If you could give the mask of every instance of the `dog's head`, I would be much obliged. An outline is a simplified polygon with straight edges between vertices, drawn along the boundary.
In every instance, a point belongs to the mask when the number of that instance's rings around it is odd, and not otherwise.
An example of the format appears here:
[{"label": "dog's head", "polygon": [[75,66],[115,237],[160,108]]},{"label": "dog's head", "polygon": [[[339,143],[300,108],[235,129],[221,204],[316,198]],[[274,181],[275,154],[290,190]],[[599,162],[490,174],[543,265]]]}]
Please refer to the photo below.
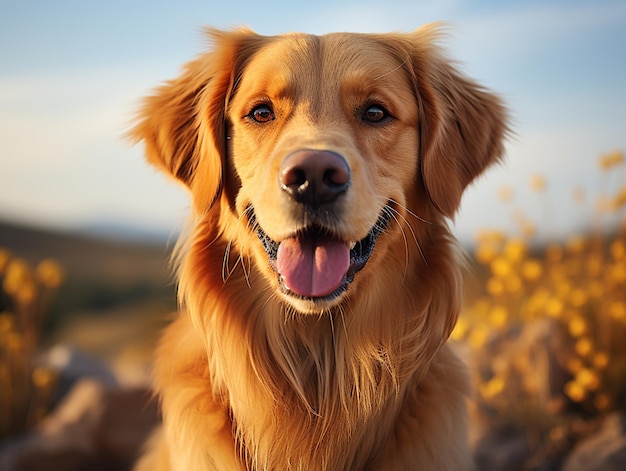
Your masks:
[{"label": "dog's head", "polygon": [[395,243],[408,253],[411,245],[426,244],[430,225],[439,227],[457,211],[464,188],[502,153],[502,138],[506,131],[505,112],[498,99],[461,75],[442,55],[435,43],[437,32],[430,26],[409,34],[368,35],[353,34],[261,36],[247,30],[212,33],[214,50],[189,63],[180,77],[164,85],[146,103],[132,135],[146,144],[148,159],[185,184],[191,191],[196,218],[212,217],[229,246],[253,258],[267,282],[290,305],[300,312],[316,312],[337,306],[367,280],[367,273],[392,262],[384,257]]}]

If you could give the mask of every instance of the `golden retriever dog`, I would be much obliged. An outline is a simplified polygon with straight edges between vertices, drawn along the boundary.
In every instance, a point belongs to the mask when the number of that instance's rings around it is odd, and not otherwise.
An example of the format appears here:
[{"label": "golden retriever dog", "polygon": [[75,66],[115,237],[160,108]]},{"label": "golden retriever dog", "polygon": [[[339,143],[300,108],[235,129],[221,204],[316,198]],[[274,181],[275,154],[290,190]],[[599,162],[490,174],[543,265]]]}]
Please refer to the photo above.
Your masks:
[{"label": "golden retriever dog", "polygon": [[427,26],[411,33],[260,36],[249,30],[211,31],[212,50],[187,64],[180,76],[157,89],[144,103],[131,136],[144,143],[148,160],[186,186],[191,196],[193,226],[179,246],[178,275],[181,314],[165,332],[156,353],[154,379],[163,414],[163,426],[152,439],[137,469],[193,471],[220,470],[464,470],[472,467],[466,436],[468,380],[464,367],[445,343],[455,324],[461,301],[458,249],[446,223],[455,215],[465,187],[489,165],[500,159],[507,130],[505,110],[499,99],[461,74],[440,51],[438,26]]}]

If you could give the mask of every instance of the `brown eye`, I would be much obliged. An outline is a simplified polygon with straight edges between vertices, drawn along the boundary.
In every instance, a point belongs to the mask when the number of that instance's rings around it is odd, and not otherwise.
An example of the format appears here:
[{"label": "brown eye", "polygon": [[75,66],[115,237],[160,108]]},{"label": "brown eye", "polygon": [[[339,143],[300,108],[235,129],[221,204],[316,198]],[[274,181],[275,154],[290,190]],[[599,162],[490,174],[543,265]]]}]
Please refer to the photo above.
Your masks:
[{"label": "brown eye", "polygon": [[266,123],[275,119],[275,115],[272,109],[268,104],[262,104],[257,106],[252,110],[248,116],[258,123]]},{"label": "brown eye", "polygon": [[386,119],[389,115],[385,109],[381,106],[377,105],[372,105],[367,107],[364,113],[362,119],[367,122],[372,123],[379,123]]}]

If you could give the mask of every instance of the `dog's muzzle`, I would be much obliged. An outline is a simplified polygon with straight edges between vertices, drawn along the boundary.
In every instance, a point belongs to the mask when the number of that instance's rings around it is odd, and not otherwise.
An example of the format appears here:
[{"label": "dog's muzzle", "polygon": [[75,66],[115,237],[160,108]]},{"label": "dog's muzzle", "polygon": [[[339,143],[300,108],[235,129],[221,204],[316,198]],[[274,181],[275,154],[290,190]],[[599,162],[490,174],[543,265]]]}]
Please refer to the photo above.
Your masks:
[{"label": "dog's muzzle", "polygon": [[253,214],[253,225],[268,256],[271,267],[277,273],[280,289],[284,294],[310,300],[333,299],[342,294],[354,279],[356,273],[363,269],[370,258],[378,239],[388,224],[392,209],[384,207],[377,221],[366,236],[358,241],[347,241],[332,229],[332,220],[336,215],[336,204],[347,191],[351,182],[350,168],[344,158],[335,152],[315,150],[301,150],[289,154],[282,163],[279,174],[279,186],[294,206],[302,213],[304,228],[279,242],[271,239],[258,223]]},{"label": "dog's muzzle", "polygon": [[377,222],[366,236],[358,242],[346,242],[334,237],[321,228],[313,227],[279,242],[272,240],[257,224],[257,234],[268,256],[270,264],[277,274],[280,286],[285,293],[308,299],[324,298],[331,299],[345,292],[357,273],[365,267],[373,252],[377,241],[390,221],[390,208],[384,208]]}]

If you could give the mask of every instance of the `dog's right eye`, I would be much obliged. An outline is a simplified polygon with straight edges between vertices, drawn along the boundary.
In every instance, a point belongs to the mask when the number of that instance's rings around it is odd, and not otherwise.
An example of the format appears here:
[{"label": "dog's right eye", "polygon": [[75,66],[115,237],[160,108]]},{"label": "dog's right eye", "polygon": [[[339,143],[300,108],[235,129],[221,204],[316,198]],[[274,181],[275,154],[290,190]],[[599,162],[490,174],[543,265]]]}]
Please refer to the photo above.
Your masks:
[{"label": "dog's right eye", "polygon": [[373,104],[375,105],[368,106],[364,111],[362,116],[362,120],[369,123],[376,124],[381,123],[387,119],[390,115],[383,106]]},{"label": "dog's right eye", "polygon": [[272,109],[269,105],[266,104],[256,105],[248,115],[251,119],[258,123],[266,123],[275,119],[275,115]]}]

